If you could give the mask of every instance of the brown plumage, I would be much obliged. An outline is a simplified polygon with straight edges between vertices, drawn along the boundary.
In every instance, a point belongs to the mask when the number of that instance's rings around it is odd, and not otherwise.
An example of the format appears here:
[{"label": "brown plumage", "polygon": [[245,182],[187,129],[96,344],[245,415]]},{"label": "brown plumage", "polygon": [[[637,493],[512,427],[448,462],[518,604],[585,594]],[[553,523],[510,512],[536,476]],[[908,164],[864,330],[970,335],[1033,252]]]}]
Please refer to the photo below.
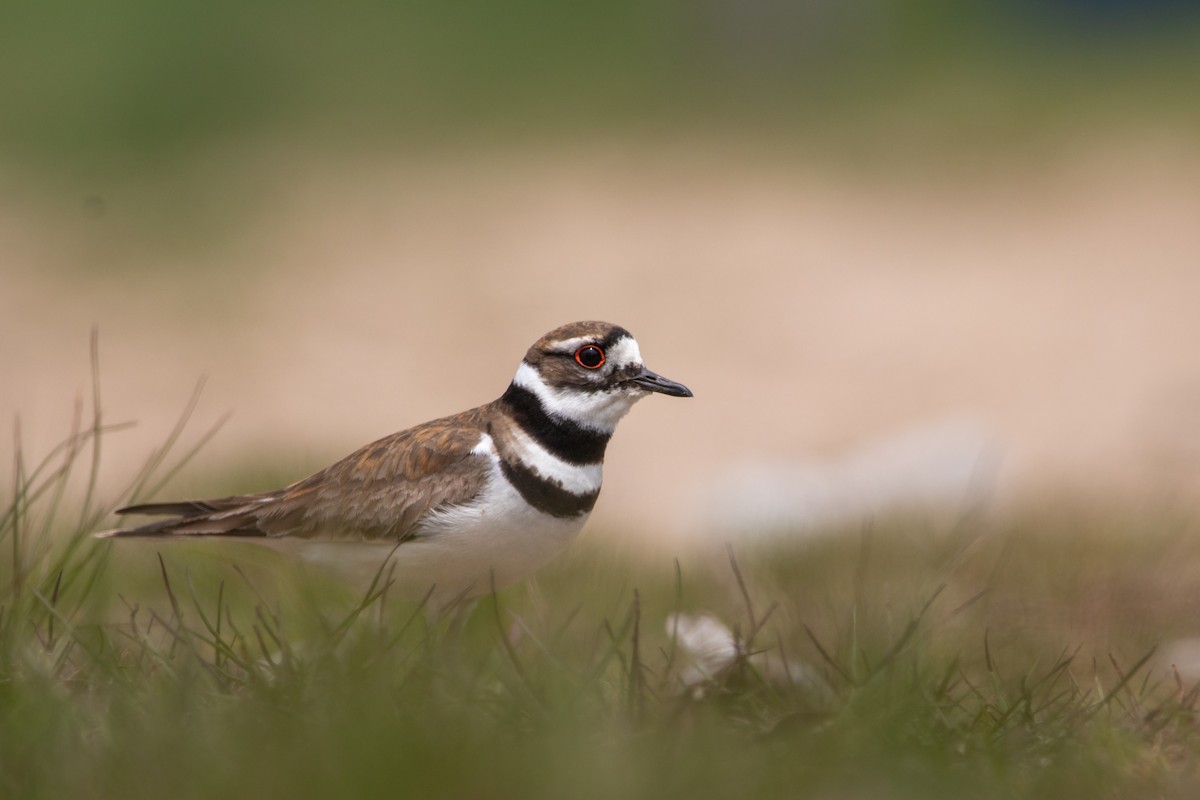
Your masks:
[{"label": "brown plumage", "polygon": [[485,431],[489,405],[430,422],[379,439],[309,477],[276,491],[197,501],[135,505],[117,510],[119,514],[170,514],[178,517],[133,529],[105,532],[104,536],[205,535],[323,538],[371,541],[401,541],[409,537],[425,512],[444,506],[468,502],[479,493],[487,476],[473,462],[471,451]]}]

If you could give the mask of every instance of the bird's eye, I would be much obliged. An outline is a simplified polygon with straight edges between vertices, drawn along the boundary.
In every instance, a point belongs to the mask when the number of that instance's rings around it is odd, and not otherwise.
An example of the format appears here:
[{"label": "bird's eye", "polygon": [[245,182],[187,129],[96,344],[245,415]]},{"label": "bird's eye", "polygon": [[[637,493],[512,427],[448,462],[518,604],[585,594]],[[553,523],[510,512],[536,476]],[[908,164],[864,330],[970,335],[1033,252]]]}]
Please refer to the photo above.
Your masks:
[{"label": "bird's eye", "polygon": [[593,345],[587,345],[579,348],[574,355],[576,361],[582,366],[588,369],[597,369],[605,363],[606,358],[604,352],[600,347]]}]

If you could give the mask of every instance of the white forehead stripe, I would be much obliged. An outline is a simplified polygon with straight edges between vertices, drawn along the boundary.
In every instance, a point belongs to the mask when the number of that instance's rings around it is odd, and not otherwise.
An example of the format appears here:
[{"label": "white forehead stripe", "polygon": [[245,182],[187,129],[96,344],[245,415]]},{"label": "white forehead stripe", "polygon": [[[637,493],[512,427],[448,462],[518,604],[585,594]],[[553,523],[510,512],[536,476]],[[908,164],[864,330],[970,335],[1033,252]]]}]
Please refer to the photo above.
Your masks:
[{"label": "white forehead stripe", "polygon": [[518,367],[513,383],[533,393],[548,413],[567,419],[583,427],[603,433],[612,434],[617,423],[629,410],[634,402],[641,397],[641,393],[633,395],[620,391],[597,391],[593,392],[551,387],[545,384],[536,368],[524,361]]},{"label": "white forehead stripe", "polygon": [[608,361],[618,368],[633,365],[641,366],[643,363],[638,344],[632,337],[622,337],[609,348],[606,354]]},{"label": "white forehead stripe", "polygon": [[579,465],[571,464],[553,455],[533,439],[517,428],[514,432],[519,460],[526,466],[533,470],[542,478],[558,482],[563,489],[573,494],[581,496],[593,493],[600,489],[602,478],[602,463]]}]

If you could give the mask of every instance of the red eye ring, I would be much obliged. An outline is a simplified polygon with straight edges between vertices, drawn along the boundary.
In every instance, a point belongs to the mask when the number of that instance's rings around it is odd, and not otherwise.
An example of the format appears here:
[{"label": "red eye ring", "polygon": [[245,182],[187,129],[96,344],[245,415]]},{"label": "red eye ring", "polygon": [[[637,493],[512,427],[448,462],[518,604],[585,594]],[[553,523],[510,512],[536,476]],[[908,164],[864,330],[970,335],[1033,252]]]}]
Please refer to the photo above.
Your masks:
[{"label": "red eye ring", "polygon": [[602,348],[595,345],[586,345],[579,348],[574,355],[576,362],[586,369],[593,370],[597,369],[603,366],[606,361],[606,356]]}]

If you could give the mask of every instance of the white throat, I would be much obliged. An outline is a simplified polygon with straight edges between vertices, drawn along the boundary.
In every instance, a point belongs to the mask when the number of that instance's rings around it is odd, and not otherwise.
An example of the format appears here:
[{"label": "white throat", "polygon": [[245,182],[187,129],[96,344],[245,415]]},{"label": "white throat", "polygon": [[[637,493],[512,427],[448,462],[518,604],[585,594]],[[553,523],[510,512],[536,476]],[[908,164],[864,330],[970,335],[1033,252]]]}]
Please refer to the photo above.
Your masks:
[{"label": "white throat", "polygon": [[589,392],[548,386],[536,368],[523,361],[518,368],[513,383],[533,393],[539,400],[548,413],[568,420],[589,429],[608,434],[612,433],[620,419],[626,415],[636,401],[645,396],[647,392],[639,390],[632,392],[627,389],[614,388],[606,391]]}]

